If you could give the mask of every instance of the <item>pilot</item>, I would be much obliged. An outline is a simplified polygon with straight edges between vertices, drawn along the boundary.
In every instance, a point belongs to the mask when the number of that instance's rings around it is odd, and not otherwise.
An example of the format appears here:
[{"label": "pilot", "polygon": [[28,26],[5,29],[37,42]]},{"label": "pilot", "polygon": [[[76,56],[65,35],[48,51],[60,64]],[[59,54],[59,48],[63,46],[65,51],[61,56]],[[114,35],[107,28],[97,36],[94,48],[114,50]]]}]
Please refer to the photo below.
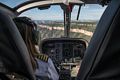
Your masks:
[{"label": "pilot", "polygon": [[56,70],[52,61],[47,55],[43,54],[41,54],[41,53],[37,51],[35,46],[37,42],[36,43],[37,38],[36,33],[37,35],[36,29],[35,31],[36,25],[30,18],[24,17],[18,17],[14,19],[15,22],[17,26],[19,31],[20,31],[21,35],[23,38],[23,39],[25,42],[31,57],[31,61],[33,66],[34,71],[35,69],[35,74],[38,79],[39,80],[39,79],[42,80],[58,80],[59,78],[58,72]]}]

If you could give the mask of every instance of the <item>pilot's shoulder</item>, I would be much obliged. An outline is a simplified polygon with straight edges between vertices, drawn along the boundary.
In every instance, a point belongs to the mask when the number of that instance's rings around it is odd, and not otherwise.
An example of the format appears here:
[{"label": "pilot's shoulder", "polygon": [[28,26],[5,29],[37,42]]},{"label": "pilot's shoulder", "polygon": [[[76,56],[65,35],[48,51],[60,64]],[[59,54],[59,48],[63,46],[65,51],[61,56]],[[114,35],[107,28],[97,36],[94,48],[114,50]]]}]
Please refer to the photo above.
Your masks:
[{"label": "pilot's shoulder", "polygon": [[37,55],[37,58],[42,61],[47,62],[48,62],[49,57],[47,57],[49,56],[44,54],[41,54]]}]

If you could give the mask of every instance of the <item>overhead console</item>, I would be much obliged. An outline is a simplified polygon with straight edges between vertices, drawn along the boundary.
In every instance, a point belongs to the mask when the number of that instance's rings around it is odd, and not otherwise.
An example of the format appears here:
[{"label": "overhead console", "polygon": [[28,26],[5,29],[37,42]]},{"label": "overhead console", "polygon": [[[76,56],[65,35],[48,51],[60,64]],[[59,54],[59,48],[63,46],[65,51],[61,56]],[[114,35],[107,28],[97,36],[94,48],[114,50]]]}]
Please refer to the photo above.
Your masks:
[{"label": "overhead console", "polygon": [[68,62],[76,62],[78,60],[82,59],[84,55],[84,51],[86,50],[87,44],[88,44],[86,40],[78,38],[49,38],[51,39],[47,39],[43,40],[40,49],[41,47],[41,52],[50,56],[55,63]]}]

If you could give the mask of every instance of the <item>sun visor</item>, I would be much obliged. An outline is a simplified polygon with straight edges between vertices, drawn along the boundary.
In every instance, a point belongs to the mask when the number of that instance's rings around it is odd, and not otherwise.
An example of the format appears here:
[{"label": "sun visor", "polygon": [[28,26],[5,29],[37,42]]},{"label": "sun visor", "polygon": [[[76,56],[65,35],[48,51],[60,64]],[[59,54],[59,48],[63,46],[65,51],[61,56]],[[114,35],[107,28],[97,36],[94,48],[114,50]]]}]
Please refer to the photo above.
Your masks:
[{"label": "sun visor", "polygon": [[112,0],[80,0],[82,1],[86,4],[97,4],[106,5]]},{"label": "sun visor", "polygon": [[104,5],[108,5],[108,3],[112,0],[98,0],[98,3],[104,6]]},{"label": "sun visor", "polygon": [[80,0],[82,1],[86,4],[97,4],[98,3],[97,0]]}]

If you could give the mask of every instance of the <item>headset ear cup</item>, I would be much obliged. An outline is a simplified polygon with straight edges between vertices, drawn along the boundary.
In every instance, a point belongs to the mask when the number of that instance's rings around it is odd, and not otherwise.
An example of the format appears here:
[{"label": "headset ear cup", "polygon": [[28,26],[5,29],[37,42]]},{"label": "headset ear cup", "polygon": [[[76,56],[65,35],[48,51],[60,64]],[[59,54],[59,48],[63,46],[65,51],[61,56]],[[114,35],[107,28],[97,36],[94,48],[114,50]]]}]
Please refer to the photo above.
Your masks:
[{"label": "headset ear cup", "polygon": [[32,33],[32,40],[34,44],[38,45],[39,41],[39,31],[35,30],[33,30]]}]

